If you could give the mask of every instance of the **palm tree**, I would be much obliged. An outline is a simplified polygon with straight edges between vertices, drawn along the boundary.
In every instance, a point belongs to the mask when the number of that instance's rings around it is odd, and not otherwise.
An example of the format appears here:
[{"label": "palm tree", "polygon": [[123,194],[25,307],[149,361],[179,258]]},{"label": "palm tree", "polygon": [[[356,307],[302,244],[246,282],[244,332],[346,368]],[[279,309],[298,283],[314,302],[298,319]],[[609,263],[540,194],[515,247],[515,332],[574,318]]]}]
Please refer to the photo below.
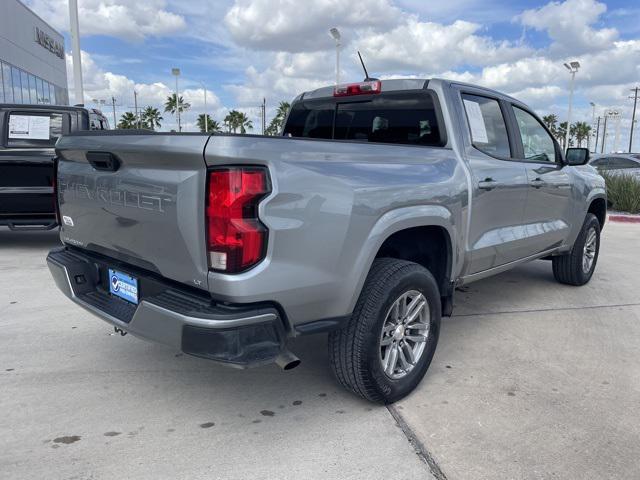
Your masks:
[{"label": "palm tree", "polygon": [[227,115],[223,121],[228,125],[229,130],[233,131],[235,134],[239,129],[241,134],[245,134],[247,130],[253,128],[252,122],[245,113],[235,110],[231,110]]},{"label": "palm tree", "polygon": [[[212,119],[210,115],[207,115],[207,127],[208,127],[206,131],[210,133],[218,133],[222,131],[220,124],[216,121]],[[201,132],[205,132],[205,114],[200,114],[197,120],[197,124]]]},{"label": "palm tree", "polygon": [[136,115],[132,112],[125,112],[121,117],[119,122],[117,126],[118,129],[133,129],[137,128],[138,121]]},{"label": "palm tree", "polygon": [[584,140],[589,138],[591,130],[591,126],[584,122],[577,122],[574,124],[575,132],[575,136],[579,147],[581,147]]},{"label": "palm tree", "polygon": [[567,147],[565,144],[566,135],[567,129],[567,122],[563,122],[559,124],[559,126],[556,131],[556,137],[561,144],[563,149],[566,149]]},{"label": "palm tree", "polygon": [[157,108],[151,106],[147,106],[142,112],[141,117],[142,123],[144,128],[148,128],[154,130],[161,127],[160,121],[164,119]]},{"label": "palm tree", "polygon": [[285,101],[281,101],[274,117],[265,131],[265,135],[278,135],[282,128],[286,117],[291,107],[289,103]]},{"label": "palm tree", "polygon": [[543,119],[543,122],[554,136],[557,136],[557,121],[558,123],[557,115],[553,114],[548,114],[550,115],[543,116],[542,121]]},{"label": "palm tree", "polygon": [[186,103],[181,95],[176,103],[176,95],[175,93],[168,96],[165,105],[165,112],[169,112],[173,115],[177,115],[177,110],[181,114],[186,111],[190,109],[191,105],[187,102]]}]

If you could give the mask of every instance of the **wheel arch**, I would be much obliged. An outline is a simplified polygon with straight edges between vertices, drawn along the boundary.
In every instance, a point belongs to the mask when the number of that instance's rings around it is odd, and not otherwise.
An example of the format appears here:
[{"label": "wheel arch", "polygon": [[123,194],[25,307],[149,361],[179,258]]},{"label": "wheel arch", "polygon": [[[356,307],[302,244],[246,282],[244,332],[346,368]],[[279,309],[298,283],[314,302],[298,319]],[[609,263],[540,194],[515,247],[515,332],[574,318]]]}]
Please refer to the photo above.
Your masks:
[{"label": "wheel arch", "polygon": [[603,228],[606,221],[607,211],[607,205],[605,197],[597,197],[592,199],[587,210],[587,213],[591,213],[595,215],[599,222],[601,230]]},{"label": "wheel arch", "polygon": [[450,298],[453,289],[451,288],[457,254],[455,247],[457,239],[451,212],[443,206],[417,206],[392,210],[381,217],[372,230],[367,242],[366,257],[355,293],[351,303],[353,308],[362,290],[363,285],[375,259],[387,256],[415,262],[427,267],[437,280],[442,298]]}]

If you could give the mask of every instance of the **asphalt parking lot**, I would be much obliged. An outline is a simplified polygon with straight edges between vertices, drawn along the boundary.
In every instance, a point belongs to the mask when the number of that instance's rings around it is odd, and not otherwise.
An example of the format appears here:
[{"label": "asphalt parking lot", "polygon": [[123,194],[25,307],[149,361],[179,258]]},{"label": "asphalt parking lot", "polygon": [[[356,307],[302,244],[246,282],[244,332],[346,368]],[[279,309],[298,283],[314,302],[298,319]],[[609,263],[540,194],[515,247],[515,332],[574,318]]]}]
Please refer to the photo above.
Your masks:
[{"label": "asphalt parking lot", "polygon": [[114,335],[109,326],[73,305],[54,287],[45,264],[46,252],[58,243],[56,232],[30,233],[0,232],[0,475],[2,479],[49,478],[53,479],[174,478],[242,479],[359,478],[428,479],[576,478],[585,479],[638,478],[640,451],[640,226],[610,223],[604,230],[599,265],[592,283],[579,289],[555,283],[549,262],[539,261],[464,288],[457,294],[454,317],[443,321],[441,339],[431,369],[415,393],[390,408],[371,405],[340,390],[328,366],[324,336],[297,339],[291,346],[303,364],[289,373],[274,366],[245,371],[231,370],[126,336]]}]

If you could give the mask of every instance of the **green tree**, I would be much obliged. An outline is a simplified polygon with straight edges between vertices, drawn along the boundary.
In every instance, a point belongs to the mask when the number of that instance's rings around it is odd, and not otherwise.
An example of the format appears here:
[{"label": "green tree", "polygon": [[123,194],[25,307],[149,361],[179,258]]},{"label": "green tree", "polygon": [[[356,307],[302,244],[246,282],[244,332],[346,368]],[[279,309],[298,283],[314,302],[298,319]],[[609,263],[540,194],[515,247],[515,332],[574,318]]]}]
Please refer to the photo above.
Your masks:
[{"label": "green tree", "polygon": [[178,111],[182,114],[184,112],[190,109],[191,107],[190,103],[184,101],[182,95],[176,102],[176,95],[175,93],[168,96],[165,105],[165,109],[164,111],[176,116]]},{"label": "green tree", "polygon": [[252,122],[245,113],[235,110],[231,110],[227,115],[223,121],[228,125],[228,129],[234,133],[237,133],[239,129],[241,134],[245,134],[249,130],[253,128]]},{"label": "green tree", "polygon": [[137,128],[138,121],[136,115],[132,112],[125,112],[121,117],[119,122],[117,126],[118,129],[133,129]]},{"label": "green tree", "polygon": [[558,127],[556,133],[556,137],[560,143],[563,149],[566,149],[567,147],[565,144],[566,135],[567,129],[567,122],[561,122]]},{"label": "green tree", "polygon": [[550,115],[543,116],[542,121],[543,119],[543,122],[551,132],[552,134],[553,135],[557,137],[558,122],[557,115],[553,114],[548,114]]},{"label": "green tree", "polygon": [[[207,114],[207,125],[208,127],[206,131],[210,133],[218,133],[222,131],[222,129],[220,125],[217,121],[213,120],[211,116]],[[197,120],[197,124],[201,132],[205,132],[205,114],[200,114]]]},{"label": "green tree", "polygon": [[274,117],[269,124],[265,131],[265,134],[274,136],[280,133],[284,124],[285,119],[291,107],[290,103],[285,101],[281,101]]},{"label": "green tree", "polygon": [[588,139],[591,131],[591,127],[588,123],[584,122],[577,122],[572,126],[574,127],[575,135],[578,147],[582,146],[583,141]]},{"label": "green tree", "polygon": [[141,116],[141,120],[143,128],[147,128],[153,130],[161,127],[161,123],[160,123],[163,118],[157,108],[151,106],[147,106],[142,112]]}]

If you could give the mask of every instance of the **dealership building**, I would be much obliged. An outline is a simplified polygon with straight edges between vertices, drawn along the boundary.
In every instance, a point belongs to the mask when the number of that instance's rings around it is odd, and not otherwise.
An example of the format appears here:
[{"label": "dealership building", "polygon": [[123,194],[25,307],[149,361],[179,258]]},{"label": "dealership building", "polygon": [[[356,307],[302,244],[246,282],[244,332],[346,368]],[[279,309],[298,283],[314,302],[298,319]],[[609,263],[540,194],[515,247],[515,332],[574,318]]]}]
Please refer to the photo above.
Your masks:
[{"label": "dealership building", "polygon": [[69,105],[64,41],[64,37],[18,0],[0,0],[0,103],[31,104],[46,104]]}]

